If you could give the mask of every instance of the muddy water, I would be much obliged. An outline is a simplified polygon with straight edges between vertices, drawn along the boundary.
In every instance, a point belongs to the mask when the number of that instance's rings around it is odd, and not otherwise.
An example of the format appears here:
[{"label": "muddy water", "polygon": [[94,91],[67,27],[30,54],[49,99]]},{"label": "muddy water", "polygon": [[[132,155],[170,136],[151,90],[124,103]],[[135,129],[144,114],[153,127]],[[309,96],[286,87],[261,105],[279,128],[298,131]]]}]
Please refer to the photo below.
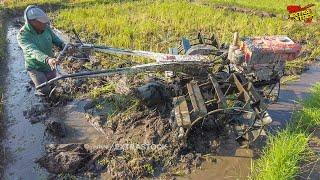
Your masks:
[{"label": "muddy water", "polygon": [[203,166],[199,169],[194,170],[192,173],[186,176],[177,179],[185,180],[183,179],[196,179],[209,180],[218,179],[216,180],[225,179],[236,179],[238,180],[247,179],[250,173],[250,169],[252,161],[254,154],[253,150],[246,148],[241,148],[238,143],[234,139],[237,137],[231,135],[230,137],[226,137],[220,140],[221,143],[216,151],[217,151],[213,157],[211,157],[215,160],[205,161]]},{"label": "muddy water", "polygon": [[5,120],[7,124],[6,137],[4,141],[4,145],[6,152],[5,156],[6,162],[6,166],[4,174],[4,179],[38,179],[46,177],[47,175],[46,171],[38,167],[34,160],[40,157],[41,154],[44,150],[43,145],[47,143],[44,137],[44,125],[40,123],[33,125],[23,116],[23,111],[34,104],[39,103],[39,99],[34,96],[33,91],[29,92],[28,93],[25,86],[28,84],[29,78],[25,70],[22,50],[19,49],[17,43],[16,36],[18,29],[10,25],[8,31],[7,38],[8,42],[7,77],[5,83],[5,92],[4,96],[5,112]]},{"label": "muddy water", "polygon": [[[8,41],[7,76],[5,83],[5,93],[4,97],[5,111],[5,120],[7,124],[6,131],[6,137],[4,141],[6,165],[4,175],[4,179],[30,179],[34,180],[39,179],[47,179],[49,174],[43,169],[39,167],[34,161],[40,157],[44,152],[45,145],[54,142],[47,140],[52,138],[44,137],[45,127],[43,123],[31,124],[23,115],[23,111],[31,107],[35,104],[40,103],[40,99],[34,95],[34,90],[28,92],[26,86],[30,80],[25,69],[24,64],[23,52],[19,47],[16,38],[18,28],[10,25],[8,29],[7,39]],[[63,107],[55,109],[50,115],[49,120],[56,120],[62,122],[66,127],[67,131],[67,135],[65,138],[58,140],[54,140],[58,143],[84,143],[92,145],[104,145],[103,143],[106,138],[103,134],[97,131],[86,119],[86,114],[83,107],[87,102],[84,100],[76,100]]]},{"label": "muddy water", "polygon": [[191,179],[211,180],[232,179],[242,180],[247,179],[250,174],[250,169],[252,161],[253,155],[253,151],[250,149],[241,148],[233,142],[230,142],[234,139],[229,139],[229,142],[222,146],[222,150],[218,151],[218,155],[214,156],[214,161],[208,161],[204,162],[200,169],[195,170],[190,174],[185,177],[177,178],[182,180]]},{"label": "muddy water", "polygon": [[268,109],[269,113],[273,120],[272,127],[273,129],[277,129],[277,127],[284,127],[284,126],[290,119],[292,114],[292,110],[297,107],[297,100],[302,99],[307,97],[309,90],[315,83],[320,82],[320,62],[317,62],[310,66],[308,70],[301,75],[300,80],[295,82],[291,82],[289,85],[282,87],[281,88],[279,99],[277,103],[276,104],[272,104]]},{"label": "muddy water", "polygon": [[72,102],[61,108],[59,108],[54,111],[49,119],[59,121],[65,125],[67,130],[67,136],[59,140],[58,139],[59,143],[84,143],[93,146],[103,146],[107,145],[105,143],[108,137],[99,131],[99,128],[96,129],[92,124],[87,121],[87,114],[84,109],[84,106],[89,102],[85,99],[80,100],[76,100]]}]

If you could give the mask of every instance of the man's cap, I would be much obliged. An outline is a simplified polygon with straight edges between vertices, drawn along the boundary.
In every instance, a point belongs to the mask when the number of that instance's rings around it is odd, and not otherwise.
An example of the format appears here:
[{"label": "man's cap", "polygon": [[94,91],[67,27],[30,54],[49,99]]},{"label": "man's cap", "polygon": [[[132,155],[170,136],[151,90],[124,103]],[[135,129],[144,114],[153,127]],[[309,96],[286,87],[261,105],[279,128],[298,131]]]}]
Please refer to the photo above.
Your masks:
[{"label": "man's cap", "polygon": [[30,6],[32,7],[27,7],[26,12],[26,16],[28,20],[36,20],[42,23],[48,23],[49,21],[49,19],[45,12],[41,9],[36,6]]}]

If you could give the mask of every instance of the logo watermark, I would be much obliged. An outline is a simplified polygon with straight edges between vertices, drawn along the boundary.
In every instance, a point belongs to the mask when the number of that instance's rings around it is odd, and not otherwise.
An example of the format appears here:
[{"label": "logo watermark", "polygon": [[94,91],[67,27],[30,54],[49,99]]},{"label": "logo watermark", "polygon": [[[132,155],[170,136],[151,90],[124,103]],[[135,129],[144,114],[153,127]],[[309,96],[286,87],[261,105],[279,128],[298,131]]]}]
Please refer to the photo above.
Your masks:
[{"label": "logo watermark", "polygon": [[287,6],[287,9],[289,13],[289,19],[298,21],[302,21],[306,23],[311,23],[313,18],[315,15],[311,8],[312,7],[316,5],[314,4],[309,4],[303,7],[302,7],[299,5],[291,5]]},{"label": "logo watermark", "polygon": [[124,143],[126,144],[121,144],[103,145],[99,145],[98,144],[97,149],[109,149],[111,148],[115,150],[126,151],[143,150],[163,150],[167,148],[167,145],[165,144],[142,144],[130,143],[132,144]]}]

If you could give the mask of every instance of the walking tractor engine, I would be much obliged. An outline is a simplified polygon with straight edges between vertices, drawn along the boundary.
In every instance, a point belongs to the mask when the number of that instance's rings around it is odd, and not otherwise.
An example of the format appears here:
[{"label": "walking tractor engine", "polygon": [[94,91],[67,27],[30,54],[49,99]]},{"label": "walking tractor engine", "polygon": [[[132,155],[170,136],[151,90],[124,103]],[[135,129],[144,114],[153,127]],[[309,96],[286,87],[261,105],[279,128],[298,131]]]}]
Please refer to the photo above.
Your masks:
[{"label": "walking tractor engine", "polygon": [[236,32],[234,36],[233,44],[229,46],[228,58],[230,62],[230,68],[236,72],[243,73],[248,79],[254,83],[256,87],[262,91],[262,94],[272,101],[276,101],[278,97],[280,86],[280,78],[284,75],[284,71],[285,67],[287,61],[293,60],[298,57],[301,49],[301,45],[292,41],[289,37],[281,35],[275,36],[247,37],[243,38],[239,44],[238,41],[238,35]]}]

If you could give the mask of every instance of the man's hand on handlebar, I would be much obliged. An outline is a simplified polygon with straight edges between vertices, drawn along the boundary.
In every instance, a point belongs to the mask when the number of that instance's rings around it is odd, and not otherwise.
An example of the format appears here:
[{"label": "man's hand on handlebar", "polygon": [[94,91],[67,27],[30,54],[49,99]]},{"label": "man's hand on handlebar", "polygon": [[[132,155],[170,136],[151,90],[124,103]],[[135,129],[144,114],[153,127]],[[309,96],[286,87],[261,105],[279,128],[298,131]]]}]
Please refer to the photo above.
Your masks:
[{"label": "man's hand on handlebar", "polygon": [[56,68],[56,67],[59,63],[59,61],[55,58],[48,58],[47,62],[51,68],[51,70],[57,69]]},{"label": "man's hand on handlebar", "polygon": [[67,53],[66,51],[67,56],[71,56],[75,54],[77,50],[77,47],[74,45],[69,44],[69,47],[67,49]]}]

